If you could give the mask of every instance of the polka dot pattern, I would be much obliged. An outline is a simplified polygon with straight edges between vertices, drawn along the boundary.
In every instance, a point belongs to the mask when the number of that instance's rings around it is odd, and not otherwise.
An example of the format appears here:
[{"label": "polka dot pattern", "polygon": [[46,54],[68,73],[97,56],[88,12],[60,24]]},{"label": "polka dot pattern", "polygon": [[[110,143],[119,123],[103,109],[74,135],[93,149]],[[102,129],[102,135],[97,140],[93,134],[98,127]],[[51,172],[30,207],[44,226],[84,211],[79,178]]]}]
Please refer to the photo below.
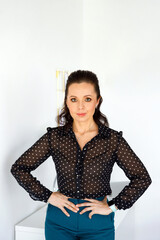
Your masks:
[{"label": "polka dot pattern", "polygon": [[11,168],[11,172],[21,186],[28,192],[32,199],[47,202],[53,191],[51,191],[40,183],[40,181],[30,173],[34,170],[51,155],[54,162],[57,174],[57,180],[59,191],[69,197],[82,199],[85,198],[95,198],[111,194],[110,181],[112,171],[115,163],[122,169],[130,181],[129,185],[125,186],[117,196],[108,202],[109,207],[114,203],[118,208],[124,210],[131,207],[146,190],[152,182],[150,175],[142,162],[134,152],[122,135],[122,131],[119,132],[106,126],[99,122],[98,127],[98,134],[85,144],[82,150],[81,149],[71,126],[67,129],[66,126],[52,127],[48,127],[46,133],[39,139],[26,151],[18,158]]}]

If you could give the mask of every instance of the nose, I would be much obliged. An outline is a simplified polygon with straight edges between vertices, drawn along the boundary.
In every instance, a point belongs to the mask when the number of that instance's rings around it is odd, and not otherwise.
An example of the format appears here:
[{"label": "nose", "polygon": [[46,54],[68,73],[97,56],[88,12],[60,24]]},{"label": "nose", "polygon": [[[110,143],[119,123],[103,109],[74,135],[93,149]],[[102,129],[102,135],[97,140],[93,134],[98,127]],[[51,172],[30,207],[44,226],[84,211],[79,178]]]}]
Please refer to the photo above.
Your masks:
[{"label": "nose", "polygon": [[79,110],[80,109],[84,108],[84,103],[82,102],[80,102],[78,106]]}]

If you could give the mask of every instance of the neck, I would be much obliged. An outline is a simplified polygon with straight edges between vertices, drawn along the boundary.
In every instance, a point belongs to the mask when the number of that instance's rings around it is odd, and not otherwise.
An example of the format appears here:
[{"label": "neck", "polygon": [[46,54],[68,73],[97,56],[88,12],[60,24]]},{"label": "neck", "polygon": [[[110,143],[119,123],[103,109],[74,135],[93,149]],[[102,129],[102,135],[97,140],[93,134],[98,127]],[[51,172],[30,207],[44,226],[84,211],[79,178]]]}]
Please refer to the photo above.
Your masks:
[{"label": "neck", "polygon": [[96,124],[93,119],[89,122],[77,122],[73,121],[73,126],[72,124],[73,130],[74,132],[78,133],[83,134],[87,132],[93,130],[91,129],[95,129],[96,125]]}]

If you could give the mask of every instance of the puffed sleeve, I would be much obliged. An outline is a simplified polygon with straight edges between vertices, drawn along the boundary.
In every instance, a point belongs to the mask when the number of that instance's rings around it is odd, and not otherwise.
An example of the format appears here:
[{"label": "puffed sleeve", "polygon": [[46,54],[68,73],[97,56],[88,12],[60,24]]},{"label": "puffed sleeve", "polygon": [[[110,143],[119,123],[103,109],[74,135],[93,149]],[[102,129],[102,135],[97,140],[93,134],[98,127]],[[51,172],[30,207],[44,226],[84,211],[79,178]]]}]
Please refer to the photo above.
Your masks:
[{"label": "puffed sleeve", "polygon": [[147,189],[152,182],[151,178],[146,168],[142,162],[132,149],[125,139],[122,135],[122,131],[120,131],[119,133],[118,131],[118,136],[117,147],[115,153],[115,160],[118,166],[123,170],[125,174],[130,180],[130,181],[129,185],[125,186],[119,194],[109,202],[109,206],[113,204],[115,204],[116,205],[118,209],[122,209],[124,210],[130,208]]},{"label": "puffed sleeve", "polygon": [[28,192],[30,196],[33,200],[47,202],[47,201],[52,193],[49,189],[42,185],[39,180],[30,173],[34,170],[39,166],[51,155],[50,134],[51,128],[48,127],[46,133],[42,136],[27,150],[19,157],[11,167],[10,171],[11,173],[15,178],[19,184],[21,186]]}]

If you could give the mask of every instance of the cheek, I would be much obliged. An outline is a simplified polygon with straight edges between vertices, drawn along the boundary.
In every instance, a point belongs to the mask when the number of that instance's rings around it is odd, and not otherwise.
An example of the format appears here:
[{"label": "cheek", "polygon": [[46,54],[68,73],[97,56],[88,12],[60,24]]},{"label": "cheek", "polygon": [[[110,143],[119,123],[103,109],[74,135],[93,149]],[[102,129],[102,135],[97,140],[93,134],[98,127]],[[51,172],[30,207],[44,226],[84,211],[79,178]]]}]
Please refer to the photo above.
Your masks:
[{"label": "cheek", "polygon": [[75,104],[71,104],[69,103],[68,105],[69,111],[74,113],[76,110],[76,105]]},{"label": "cheek", "polygon": [[95,105],[94,104],[90,104],[89,106],[88,104],[87,110],[91,112],[94,112],[95,110]]}]

